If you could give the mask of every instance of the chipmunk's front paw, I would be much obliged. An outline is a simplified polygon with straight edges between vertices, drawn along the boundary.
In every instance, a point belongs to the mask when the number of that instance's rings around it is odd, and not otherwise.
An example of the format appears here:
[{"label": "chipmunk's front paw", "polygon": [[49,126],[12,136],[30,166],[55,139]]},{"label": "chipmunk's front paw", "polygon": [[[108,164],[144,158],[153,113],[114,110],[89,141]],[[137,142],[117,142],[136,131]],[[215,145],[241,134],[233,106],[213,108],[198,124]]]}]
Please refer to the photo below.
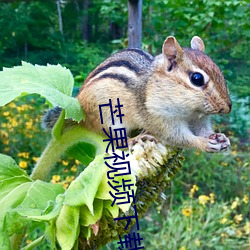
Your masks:
[{"label": "chipmunk's front paw", "polygon": [[230,142],[229,140],[224,134],[220,133],[213,133],[215,134],[211,134],[208,139],[208,147],[207,152],[218,152],[227,150],[230,146]]},{"label": "chipmunk's front paw", "polygon": [[156,142],[156,141],[155,137],[148,134],[144,134],[146,133],[142,134],[141,134],[135,137],[128,140],[129,151],[130,150],[132,150],[132,148],[135,144],[139,143],[142,147],[145,143],[145,141],[152,141]]}]

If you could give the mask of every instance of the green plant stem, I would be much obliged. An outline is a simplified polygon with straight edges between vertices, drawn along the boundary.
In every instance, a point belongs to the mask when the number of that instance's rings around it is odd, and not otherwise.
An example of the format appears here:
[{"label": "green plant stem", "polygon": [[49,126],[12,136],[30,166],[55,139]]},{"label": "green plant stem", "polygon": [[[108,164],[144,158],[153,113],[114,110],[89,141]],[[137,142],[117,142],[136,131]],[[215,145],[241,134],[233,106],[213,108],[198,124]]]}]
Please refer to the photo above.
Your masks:
[{"label": "green plant stem", "polygon": [[92,144],[96,147],[96,156],[104,152],[107,144],[103,142],[104,137],[85,128],[79,125],[76,125],[71,127],[64,130],[60,138],[52,138],[51,140],[42,154],[33,170],[31,177],[34,180],[40,179],[45,181],[49,174],[63,153],[70,147],[75,144],[79,142],[84,142]]}]

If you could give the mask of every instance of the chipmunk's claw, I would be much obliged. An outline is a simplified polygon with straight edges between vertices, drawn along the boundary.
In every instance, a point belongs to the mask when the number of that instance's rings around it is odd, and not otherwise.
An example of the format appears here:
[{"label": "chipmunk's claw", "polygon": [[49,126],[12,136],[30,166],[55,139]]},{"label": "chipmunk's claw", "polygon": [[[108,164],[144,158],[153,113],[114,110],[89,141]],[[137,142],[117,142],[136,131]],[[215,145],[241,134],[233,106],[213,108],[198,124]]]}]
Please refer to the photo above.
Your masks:
[{"label": "chipmunk's claw", "polygon": [[230,142],[229,140],[224,134],[220,133],[214,133],[209,136],[209,142],[208,140],[209,146],[209,152],[215,152],[226,151],[230,146]]},{"label": "chipmunk's claw", "polygon": [[128,144],[129,150],[131,151],[134,145],[138,143],[143,147],[146,141],[156,142],[156,141],[155,137],[145,133],[143,134],[141,134],[133,138],[129,139]]}]

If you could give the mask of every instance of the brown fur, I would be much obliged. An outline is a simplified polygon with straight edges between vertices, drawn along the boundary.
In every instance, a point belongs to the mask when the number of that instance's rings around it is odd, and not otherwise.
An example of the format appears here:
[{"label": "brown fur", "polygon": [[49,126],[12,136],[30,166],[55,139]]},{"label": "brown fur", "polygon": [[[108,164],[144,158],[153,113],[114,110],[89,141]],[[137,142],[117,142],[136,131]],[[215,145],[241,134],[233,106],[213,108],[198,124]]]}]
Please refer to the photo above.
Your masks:
[{"label": "brown fur", "polygon": [[[84,124],[88,128],[101,133],[103,128],[107,129],[111,126],[109,109],[103,110],[104,124],[100,123],[99,105],[108,103],[111,98],[114,107],[119,97],[120,103],[124,105],[121,112],[125,115],[123,118],[123,124],[119,127],[125,127],[128,134],[131,130],[138,129],[142,129],[154,136],[163,143],[183,147],[195,147],[209,152],[218,151],[223,147],[221,141],[215,145],[208,138],[213,132],[208,117],[210,113],[226,113],[230,112],[231,104],[224,77],[218,67],[208,56],[203,53],[205,47],[203,42],[198,36],[192,39],[191,46],[197,49],[182,49],[174,37],[168,37],[163,45],[163,53],[155,58],[145,52],[136,49],[132,50],[125,50],[113,55],[98,66],[87,78],[78,96],[78,98],[87,115],[87,118]],[[201,87],[194,86],[190,81],[189,73],[195,70],[200,70],[206,74],[205,78],[209,80]]]}]

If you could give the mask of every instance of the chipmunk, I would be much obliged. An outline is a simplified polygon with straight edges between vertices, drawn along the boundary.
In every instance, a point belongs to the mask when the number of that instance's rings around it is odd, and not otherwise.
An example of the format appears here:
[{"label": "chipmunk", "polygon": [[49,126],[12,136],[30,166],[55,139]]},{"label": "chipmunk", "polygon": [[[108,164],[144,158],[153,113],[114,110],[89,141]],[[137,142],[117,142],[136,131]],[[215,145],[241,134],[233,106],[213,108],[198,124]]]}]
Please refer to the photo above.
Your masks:
[{"label": "chipmunk", "polygon": [[[194,36],[191,41],[191,48],[182,48],[174,36],[168,36],[164,42],[162,48],[162,54],[155,57],[139,49],[126,49],[111,56],[94,69],[88,76],[77,97],[86,114],[86,119],[82,124],[89,129],[98,132],[103,133],[102,129],[125,127],[127,134],[136,129],[142,129],[145,133],[141,137],[153,136],[155,140],[167,145],[181,147],[191,147],[208,152],[218,152],[226,149],[231,145],[228,139],[223,133],[214,133],[210,120],[210,114],[226,114],[230,112],[232,106],[225,80],[219,68],[204,52],[205,48],[203,41],[200,37]],[[110,111],[103,111],[103,125],[100,121],[99,105],[109,103],[109,99],[116,101],[118,97],[123,106],[122,110],[123,116],[121,126],[117,119],[116,125],[112,125]]]}]

